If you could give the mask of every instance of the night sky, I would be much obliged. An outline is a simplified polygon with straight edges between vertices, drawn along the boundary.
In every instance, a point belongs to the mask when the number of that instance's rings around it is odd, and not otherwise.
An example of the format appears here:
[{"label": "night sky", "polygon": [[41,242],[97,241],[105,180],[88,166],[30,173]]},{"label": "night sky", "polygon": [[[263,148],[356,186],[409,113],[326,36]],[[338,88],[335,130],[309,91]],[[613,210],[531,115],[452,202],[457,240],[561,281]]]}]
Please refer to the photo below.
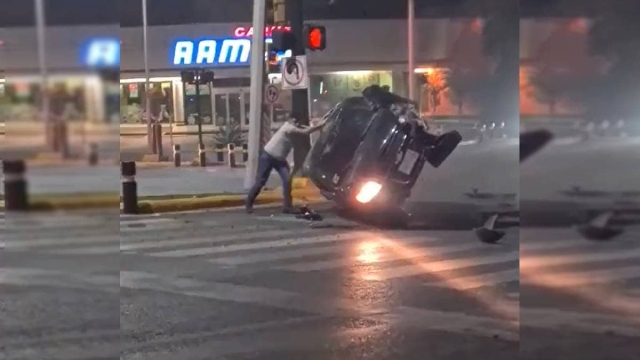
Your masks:
[{"label": "night sky", "polygon": [[[253,0],[148,0],[149,8],[149,24],[156,25],[191,23],[234,22],[251,22],[250,8]],[[141,2],[137,0],[46,0],[48,25],[113,24],[125,27],[142,25]],[[331,19],[402,18],[406,17],[406,2],[402,0],[336,0],[330,5],[330,0],[304,0],[306,19]],[[537,16],[543,17],[559,16],[594,15],[606,8],[612,8],[613,1],[595,0],[520,0],[520,15],[524,17]],[[416,0],[417,8],[416,13],[419,18],[458,17],[466,17],[482,15],[490,5],[505,6],[509,3],[513,4],[518,0]],[[33,0],[0,0],[0,27],[30,26],[34,24]],[[636,0],[615,0],[617,3]]]}]

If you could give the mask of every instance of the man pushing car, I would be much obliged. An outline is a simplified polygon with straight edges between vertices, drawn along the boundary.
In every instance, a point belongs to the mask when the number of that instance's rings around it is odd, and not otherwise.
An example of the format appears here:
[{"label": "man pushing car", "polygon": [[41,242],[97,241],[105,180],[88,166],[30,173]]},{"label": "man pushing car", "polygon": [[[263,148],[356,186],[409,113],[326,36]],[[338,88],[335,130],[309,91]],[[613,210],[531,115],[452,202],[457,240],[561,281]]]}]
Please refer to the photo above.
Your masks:
[{"label": "man pushing car", "polygon": [[245,205],[247,213],[252,213],[255,200],[267,182],[272,171],[275,169],[278,173],[282,181],[283,189],[283,212],[291,214],[296,212],[292,203],[291,175],[287,158],[293,147],[293,140],[294,136],[308,136],[317,131],[321,130],[326,123],[326,118],[311,126],[303,126],[298,119],[293,118],[283,124],[267,143],[259,157],[257,175],[253,186],[248,194]]}]

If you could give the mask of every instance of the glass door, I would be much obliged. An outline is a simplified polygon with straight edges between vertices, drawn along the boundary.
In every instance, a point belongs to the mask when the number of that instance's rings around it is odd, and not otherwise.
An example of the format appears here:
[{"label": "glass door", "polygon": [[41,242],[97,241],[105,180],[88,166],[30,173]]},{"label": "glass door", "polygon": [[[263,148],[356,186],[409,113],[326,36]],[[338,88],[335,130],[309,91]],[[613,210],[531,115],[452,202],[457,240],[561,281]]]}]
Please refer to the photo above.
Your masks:
[{"label": "glass door", "polygon": [[233,123],[240,124],[243,129],[248,128],[248,123],[249,107],[248,100],[249,88],[217,88],[212,90],[211,96],[212,106],[214,110],[213,118],[215,119],[215,126],[225,126]]}]

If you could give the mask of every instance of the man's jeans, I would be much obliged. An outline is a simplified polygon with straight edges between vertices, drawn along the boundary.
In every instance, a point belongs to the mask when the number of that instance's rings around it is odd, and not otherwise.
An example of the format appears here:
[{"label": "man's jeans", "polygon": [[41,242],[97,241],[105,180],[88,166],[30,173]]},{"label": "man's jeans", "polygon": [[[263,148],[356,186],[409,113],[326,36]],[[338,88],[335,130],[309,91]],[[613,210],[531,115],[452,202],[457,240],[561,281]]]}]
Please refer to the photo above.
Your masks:
[{"label": "man's jeans", "polygon": [[279,160],[264,152],[259,156],[257,175],[255,182],[247,197],[247,206],[253,206],[255,200],[262,189],[266,184],[273,169],[276,170],[281,178],[283,187],[284,207],[287,209],[292,207],[291,188],[289,164],[286,160]]}]

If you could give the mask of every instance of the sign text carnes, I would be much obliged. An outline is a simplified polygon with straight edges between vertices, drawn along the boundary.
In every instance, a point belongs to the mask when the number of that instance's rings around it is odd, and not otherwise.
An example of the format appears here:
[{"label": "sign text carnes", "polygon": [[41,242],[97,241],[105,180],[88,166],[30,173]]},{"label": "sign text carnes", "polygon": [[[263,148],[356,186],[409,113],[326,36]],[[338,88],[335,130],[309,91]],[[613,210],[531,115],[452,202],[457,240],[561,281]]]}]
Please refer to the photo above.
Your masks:
[{"label": "sign text carnes", "polygon": [[[253,27],[240,26],[234,29],[233,33],[236,38],[243,38],[252,37],[253,33]],[[288,26],[265,26],[265,37],[270,38],[274,30],[280,30],[289,31],[292,29]]]}]

